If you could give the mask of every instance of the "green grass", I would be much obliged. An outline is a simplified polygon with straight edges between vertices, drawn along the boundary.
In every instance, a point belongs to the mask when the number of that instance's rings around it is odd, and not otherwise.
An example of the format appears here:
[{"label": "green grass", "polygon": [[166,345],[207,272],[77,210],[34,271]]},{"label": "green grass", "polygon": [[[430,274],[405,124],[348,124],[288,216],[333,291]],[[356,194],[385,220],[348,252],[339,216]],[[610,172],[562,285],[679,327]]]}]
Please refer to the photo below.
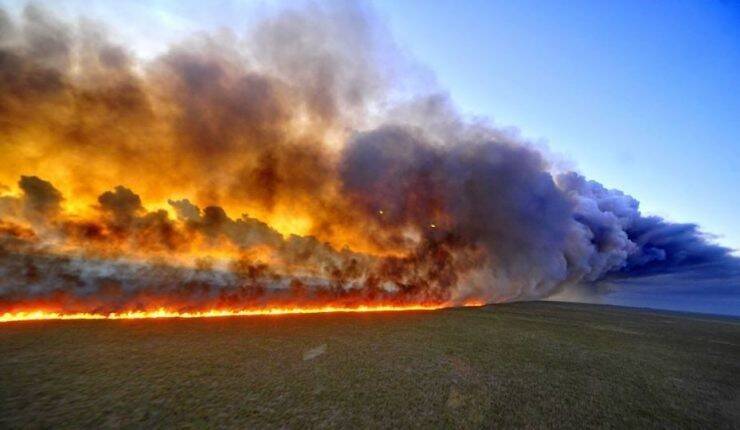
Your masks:
[{"label": "green grass", "polygon": [[0,428],[198,427],[287,428],[322,427],[529,427],[597,427],[740,428],[740,319],[647,311],[601,306],[557,303],[520,303],[474,308],[412,313],[315,315],[183,320],[28,322],[0,324]]}]

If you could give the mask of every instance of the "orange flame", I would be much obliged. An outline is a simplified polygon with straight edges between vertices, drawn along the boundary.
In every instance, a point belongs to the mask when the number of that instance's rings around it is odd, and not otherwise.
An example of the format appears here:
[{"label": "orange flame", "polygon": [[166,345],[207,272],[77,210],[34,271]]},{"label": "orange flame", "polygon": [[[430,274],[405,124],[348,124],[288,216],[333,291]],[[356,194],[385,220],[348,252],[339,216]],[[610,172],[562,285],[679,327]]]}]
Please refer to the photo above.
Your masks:
[{"label": "orange flame", "polygon": [[[267,316],[309,314],[340,313],[404,312],[411,311],[429,311],[443,309],[451,306],[442,304],[436,305],[413,304],[411,305],[362,305],[354,307],[337,306],[301,307],[274,307],[251,309],[215,309],[206,311],[184,312],[162,308],[149,311],[129,311],[118,313],[101,314],[97,313],[64,313],[41,310],[10,312],[0,314],[0,323],[22,321],[57,320],[123,320],[136,319],[191,318],[235,317],[244,316]],[[466,307],[475,307],[485,305],[481,302],[469,302],[462,305]]]}]

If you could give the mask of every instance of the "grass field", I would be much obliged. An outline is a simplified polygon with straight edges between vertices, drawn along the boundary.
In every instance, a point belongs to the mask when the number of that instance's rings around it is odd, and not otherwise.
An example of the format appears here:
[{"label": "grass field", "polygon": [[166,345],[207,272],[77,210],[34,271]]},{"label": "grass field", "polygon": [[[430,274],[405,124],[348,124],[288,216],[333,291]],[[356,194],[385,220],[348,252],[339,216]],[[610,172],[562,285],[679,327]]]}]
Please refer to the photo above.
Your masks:
[{"label": "grass field", "polygon": [[25,322],[0,324],[0,428],[68,428],[237,427],[241,428],[366,427],[633,427],[740,428],[740,319],[670,313],[601,306],[543,302],[411,313],[310,315],[183,320]]}]

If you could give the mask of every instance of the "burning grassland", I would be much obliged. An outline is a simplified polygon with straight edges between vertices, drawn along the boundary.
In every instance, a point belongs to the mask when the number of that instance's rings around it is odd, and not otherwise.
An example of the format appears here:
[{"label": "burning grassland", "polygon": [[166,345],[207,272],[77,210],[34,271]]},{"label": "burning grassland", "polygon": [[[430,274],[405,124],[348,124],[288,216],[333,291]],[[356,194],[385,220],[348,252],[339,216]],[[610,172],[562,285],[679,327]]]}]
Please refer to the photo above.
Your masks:
[{"label": "burning grassland", "polygon": [[530,302],[475,308],[396,313],[288,315],[270,317],[104,321],[34,321],[0,324],[0,428],[176,428],[190,426],[228,428],[377,428],[521,428],[623,427],[634,428],[737,428],[740,419],[736,402],[740,378],[740,319],[586,305]]}]

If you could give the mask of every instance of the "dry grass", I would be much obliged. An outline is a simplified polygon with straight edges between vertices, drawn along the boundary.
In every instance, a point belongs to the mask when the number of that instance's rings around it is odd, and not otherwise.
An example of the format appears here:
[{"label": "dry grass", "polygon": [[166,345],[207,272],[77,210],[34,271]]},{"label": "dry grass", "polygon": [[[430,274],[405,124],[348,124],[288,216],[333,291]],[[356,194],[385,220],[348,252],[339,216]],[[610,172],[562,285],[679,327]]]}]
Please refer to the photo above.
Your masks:
[{"label": "dry grass", "polygon": [[483,308],[389,314],[316,315],[188,320],[35,322],[0,324],[0,428],[68,428],[237,427],[241,428],[368,427],[639,427],[740,428],[740,319],[736,319],[559,303],[521,303]]}]

